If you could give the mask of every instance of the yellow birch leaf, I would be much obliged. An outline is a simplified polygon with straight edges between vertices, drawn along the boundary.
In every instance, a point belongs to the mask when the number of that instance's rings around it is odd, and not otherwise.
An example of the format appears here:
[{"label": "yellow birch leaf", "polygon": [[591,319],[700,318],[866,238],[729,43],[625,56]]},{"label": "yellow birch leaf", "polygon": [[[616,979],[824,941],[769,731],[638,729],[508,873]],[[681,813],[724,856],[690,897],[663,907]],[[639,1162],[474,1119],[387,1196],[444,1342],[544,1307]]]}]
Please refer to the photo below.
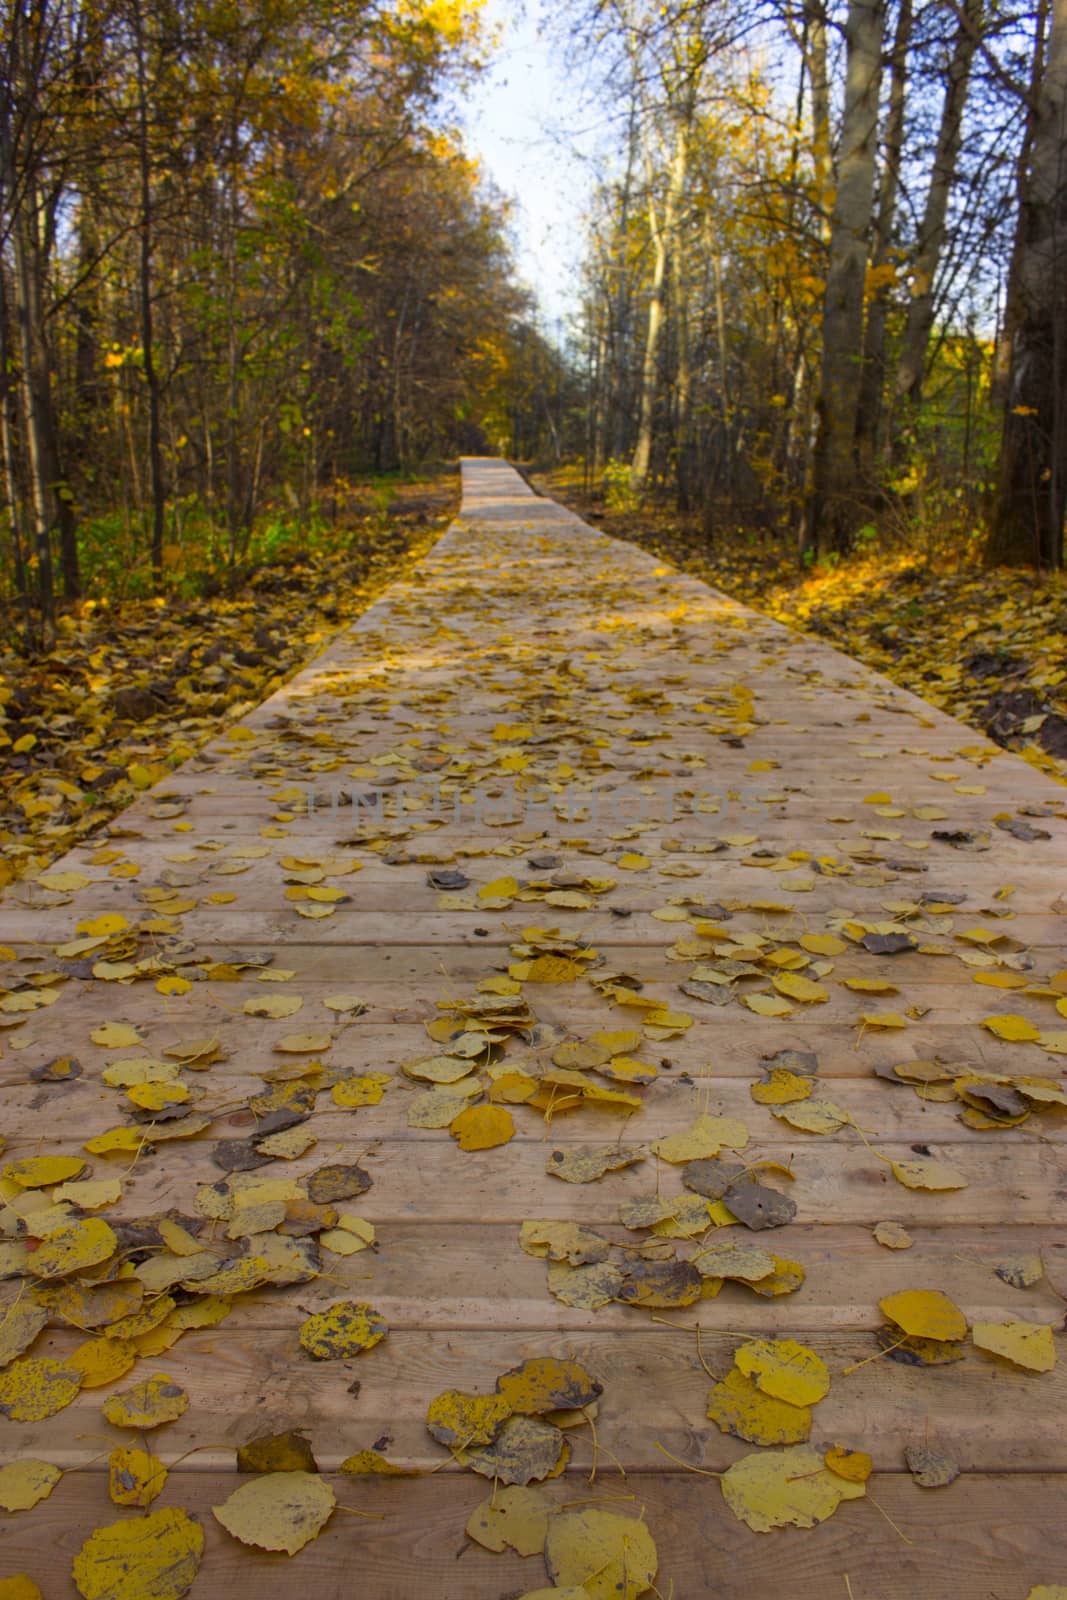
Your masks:
[{"label": "yellow birch leaf", "polygon": [[744,1374],[753,1378],[760,1389],[767,1394],[797,1406],[809,1406],[818,1402],[828,1393],[830,1385],[829,1371],[815,1351],[792,1340],[757,1340],[741,1345],[735,1353],[735,1363]]},{"label": "yellow birch leaf", "polygon": [[778,1451],[763,1451],[745,1456],[726,1471],[720,1481],[723,1496],[734,1515],[754,1531],[765,1532],[784,1526],[813,1527],[833,1514],[842,1500],[860,1497],[865,1493],[864,1484],[852,1482],[826,1468],[820,1451],[808,1445],[798,1445]]},{"label": "yellow birch leaf", "polygon": [[544,1549],[547,1573],[557,1588],[577,1587],[584,1590],[591,1600],[636,1600],[653,1585],[659,1563],[655,1544],[644,1522],[595,1506],[587,1506],[561,1512],[551,1518]]},{"label": "yellow birch leaf", "polygon": [[316,1136],[305,1126],[297,1126],[279,1132],[258,1140],[256,1147],[261,1153],[274,1157],[289,1160],[297,1159],[317,1142]]},{"label": "yellow birch leaf", "polygon": [[748,1009],[757,1015],[767,1017],[783,1017],[792,1014],[793,1008],[788,1002],[779,996],[763,993],[743,995],[740,1002]]},{"label": "yellow birch leaf", "polygon": [[367,1074],[345,1080],[334,1085],[331,1092],[334,1103],[341,1108],[350,1109],[379,1103],[391,1078],[389,1074]]},{"label": "yellow birch leaf", "polygon": [[348,1457],[339,1464],[338,1471],[353,1476],[402,1476],[407,1477],[419,1475],[418,1469],[404,1468],[396,1465],[374,1450],[363,1450]]},{"label": "yellow birch leaf", "polygon": [[98,1045],[107,1048],[123,1048],[143,1042],[142,1037],[137,1028],[129,1024],[117,1022],[107,1022],[90,1031],[90,1039]]},{"label": "yellow birch leaf", "polygon": [[811,1098],[794,1103],[772,1107],[772,1115],[799,1130],[821,1135],[832,1134],[851,1122],[851,1117],[847,1110],[831,1100]]},{"label": "yellow birch leaf", "polygon": [[65,1365],[45,1357],[23,1357],[11,1363],[0,1375],[0,1414],[13,1421],[28,1422],[43,1420],[56,1414],[74,1400],[80,1389],[80,1375]]},{"label": "yellow birch leaf", "polygon": [[890,1162],[893,1175],[902,1185],[911,1189],[924,1189],[933,1191],[961,1189],[968,1186],[967,1178],[948,1162],[936,1158],[924,1157],[913,1157],[903,1160]]},{"label": "yellow birch leaf", "polygon": [[873,1471],[873,1461],[870,1455],[865,1452],[835,1445],[824,1454],[824,1464],[830,1471],[852,1483],[865,1483]]},{"label": "yellow birch leaf", "polygon": [[1056,1352],[1053,1327],[1014,1320],[1007,1320],[999,1323],[979,1322],[974,1324],[971,1331],[972,1341],[977,1347],[1030,1371],[1041,1372],[1052,1370],[1056,1363]]},{"label": "yellow birch leaf", "polygon": [[66,1357],[65,1364],[80,1375],[82,1389],[99,1388],[116,1381],[126,1375],[136,1363],[139,1351],[126,1340],[103,1336],[85,1342]]},{"label": "yellow birch leaf", "polygon": [[783,1068],[772,1068],[766,1081],[750,1085],[751,1098],[757,1103],[771,1106],[789,1104],[808,1099],[815,1088],[812,1079]]},{"label": "yellow birch leaf", "polygon": [[130,925],[126,917],[118,913],[106,913],[95,918],[83,921],[77,925],[77,932],[91,938],[109,938],[115,934],[128,930]]},{"label": "yellow birch leaf", "polygon": [[364,1302],[342,1301],[322,1312],[313,1314],[301,1326],[299,1337],[301,1346],[316,1360],[346,1359],[373,1347],[387,1334],[388,1328],[380,1313]]},{"label": "yellow birch leaf", "polygon": [[92,1532],[73,1560],[73,1579],[84,1600],[181,1600],[191,1587],[198,1572],[204,1548],[204,1534],[201,1524],[181,1509],[169,1507],[137,1518],[125,1519]]},{"label": "yellow birch leaf", "polygon": [[272,1050],[281,1053],[319,1055],[331,1048],[334,1037],[328,1033],[301,1033],[284,1035],[272,1043]]},{"label": "yellow birch leaf", "polygon": [[939,1290],[905,1290],[881,1299],[878,1304],[884,1315],[908,1336],[942,1341],[963,1339],[967,1332],[967,1321],[959,1307]]},{"label": "yellow birch leaf", "polygon": [[465,1530],[468,1536],[483,1547],[495,1552],[502,1552],[508,1547],[523,1557],[539,1554],[544,1546],[553,1505],[541,1491],[520,1485],[511,1485],[495,1489],[493,1495],[476,1507],[468,1519]]},{"label": "yellow birch leaf", "polygon": [[108,1260],[118,1248],[118,1239],[109,1224],[101,1218],[89,1218],[76,1221],[51,1233],[36,1249],[30,1263],[32,1274],[42,1278],[52,1278],[87,1269]]},{"label": "yellow birch leaf", "polygon": [[87,1169],[84,1160],[74,1157],[46,1156],[22,1159],[8,1163],[0,1175],[24,1189],[36,1189],[48,1187],[77,1179]]},{"label": "yellow birch leaf", "polygon": [[507,1401],[501,1394],[477,1395],[454,1390],[447,1390],[436,1396],[431,1402],[427,1412],[426,1425],[433,1438],[450,1449],[464,1449],[471,1445],[486,1444],[493,1440],[512,1413]]},{"label": "yellow birch leaf", "polygon": [[62,1470],[50,1463],[32,1458],[19,1458],[0,1468],[0,1509],[11,1514],[31,1509],[49,1496],[62,1475]]},{"label": "yellow birch leaf", "polygon": [[1011,1042],[1033,1042],[1039,1040],[1041,1030],[1024,1017],[1014,1014],[999,1014],[982,1019],[982,1026],[999,1038]]},{"label": "yellow birch leaf", "polygon": [[111,1396],[104,1402],[102,1413],[106,1421],[117,1427],[149,1430],[175,1420],[185,1412],[189,1403],[187,1392],[169,1376],[161,1374],[150,1378],[123,1393]]},{"label": "yellow birch leaf", "polygon": [[220,1505],[212,1507],[214,1517],[231,1535],[243,1543],[267,1550],[295,1554],[319,1534],[329,1519],[336,1504],[336,1498],[328,1482],[316,1473],[296,1471],[263,1473],[239,1488]]},{"label": "yellow birch leaf", "polygon": [[293,1015],[303,1007],[303,999],[299,995],[271,994],[247,999],[241,1009],[246,1015],[271,1019],[283,1019]]},{"label": "yellow birch leaf", "polygon": [[829,998],[829,992],[821,985],[801,974],[787,972],[773,976],[772,981],[774,987],[780,994],[804,1004],[826,1002]]},{"label": "yellow birch leaf", "polygon": [[0,1316],[0,1368],[5,1367],[31,1345],[44,1327],[48,1319],[48,1311],[24,1296],[8,1305]]},{"label": "yellow birch leaf", "polygon": [[602,1387],[579,1363],[551,1357],[536,1357],[525,1361],[522,1365],[503,1374],[497,1380],[497,1388],[514,1414],[537,1415],[556,1410],[579,1409],[594,1402],[602,1392]]},{"label": "yellow birch leaf", "polygon": [[146,1142],[145,1133],[127,1125],[112,1129],[87,1141],[82,1147],[87,1153],[95,1155],[136,1155]]},{"label": "yellow birch leaf", "polygon": [[738,1149],[746,1148],[749,1138],[748,1128],[738,1119],[701,1113],[684,1131],[658,1139],[652,1143],[651,1149],[663,1159],[673,1164],[682,1164],[693,1160],[715,1157],[723,1144]]},{"label": "yellow birch leaf", "polygon": [[518,894],[520,885],[514,877],[507,876],[489,882],[478,889],[477,894],[480,899],[504,900],[511,899]]},{"label": "yellow birch leaf", "polygon": [[766,1446],[802,1443],[808,1439],[811,1429],[811,1412],[808,1405],[791,1403],[762,1392],[752,1378],[735,1366],[709,1393],[706,1415],[724,1431],[747,1442]]},{"label": "yellow birch leaf", "polygon": [[800,947],[809,953],[825,956],[835,956],[843,953],[848,949],[847,943],[834,935],[824,934],[804,934],[797,941]]},{"label": "yellow birch leaf", "polygon": [[109,1495],[114,1504],[144,1509],[156,1499],[166,1484],[168,1473],[162,1459],[137,1448],[118,1447],[109,1455]]},{"label": "yellow birch leaf", "polygon": [[190,981],[177,975],[168,975],[157,980],[155,987],[158,993],[166,996],[175,995],[183,995],[189,993],[193,987]]},{"label": "yellow birch leaf", "polygon": [[83,1210],[95,1210],[115,1203],[122,1198],[122,1188],[120,1180],[116,1178],[105,1178],[71,1182],[60,1185],[53,1192],[53,1201],[57,1204],[68,1200]]},{"label": "yellow birch leaf", "polygon": [[496,1104],[465,1108],[449,1124],[449,1131],[461,1149],[468,1151],[492,1148],[509,1142],[516,1132],[513,1116],[503,1107]]}]

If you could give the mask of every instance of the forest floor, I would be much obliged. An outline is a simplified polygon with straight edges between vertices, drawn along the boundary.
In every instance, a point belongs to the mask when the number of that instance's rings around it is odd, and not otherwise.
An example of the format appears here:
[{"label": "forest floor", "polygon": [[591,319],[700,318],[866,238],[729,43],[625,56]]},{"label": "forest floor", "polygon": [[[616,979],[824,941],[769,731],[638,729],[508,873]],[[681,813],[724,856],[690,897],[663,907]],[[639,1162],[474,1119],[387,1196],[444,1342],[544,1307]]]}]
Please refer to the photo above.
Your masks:
[{"label": "forest floor", "polygon": [[568,467],[533,476],[532,482],[607,533],[627,540],[799,631],[816,635],[1014,751],[1061,782],[1067,782],[1067,582],[1061,575],[1047,580],[1017,569],[985,570],[976,543],[950,549],[906,542],[826,568],[798,569],[792,548],[773,535],[725,535],[711,547],[698,514],[682,515],[669,505],[653,503],[638,510],[615,509],[599,490],[585,491],[578,468]]},{"label": "forest floor", "polygon": [[234,590],[195,598],[171,596],[110,601],[91,597],[60,617],[58,643],[52,651],[31,659],[0,646],[0,886],[38,871],[118,812],[225,726],[259,703],[364,611],[385,588],[407,573],[441,535],[459,507],[459,475],[449,473],[420,481],[356,488],[335,528],[302,546],[290,545],[251,566]]},{"label": "forest floor", "polygon": [[[52,652],[31,660],[0,650],[0,884],[40,871],[298,670],[428,551],[457,511],[459,481],[452,474],[356,492],[333,536],[306,549],[289,546],[254,566],[234,592],[195,598],[89,600],[61,617],[59,642]],[[822,637],[1067,783],[1067,582],[1011,570],[985,571],[970,548],[960,558],[903,544],[826,569],[799,570],[787,545],[768,535],[736,535],[710,548],[699,519],[655,503],[638,511],[614,508],[600,492],[584,492],[578,468],[563,468],[536,476],[534,482],[607,533],[623,538],[790,626]]]}]

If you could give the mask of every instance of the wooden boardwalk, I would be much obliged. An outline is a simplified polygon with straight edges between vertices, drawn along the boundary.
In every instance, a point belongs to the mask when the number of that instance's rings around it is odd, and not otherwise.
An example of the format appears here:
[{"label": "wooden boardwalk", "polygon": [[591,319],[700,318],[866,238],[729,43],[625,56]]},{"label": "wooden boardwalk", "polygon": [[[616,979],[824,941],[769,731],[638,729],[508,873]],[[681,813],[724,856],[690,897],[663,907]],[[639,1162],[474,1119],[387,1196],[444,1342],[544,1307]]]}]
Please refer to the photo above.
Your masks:
[{"label": "wooden boardwalk", "polygon": [[[91,1530],[128,1516],[108,1499],[107,1452],[141,1440],[101,1418],[105,1397],[157,1372],[188,1390],[187,1412],[145,1439],[173,1470],[159,1501],[200,1516],[207,1545],[193,1595],[231,1600],[302,1591],[318,1600],[505,1600],[546,1585],[541,1558],[492,1553],[466,1539],[463,1525],[490,1486],[451,1460],[425,1429],[426,1406],[443,1389],[492,1392],[497,1376],[536,1354],[577,1358],[601,1384],[596,1484],[589,1428],[574,1430],[568,1470],[545,1489],[556,1501],[608,1500],[645,1519],[660,1551],[656,1593],[682,1600],[1022,1600],[1036,1584],[1067,1584],[1065,1369],[1029,1372],[967,1344],[959,1362],[928,1368],[878,1355],[879,1299],[902,1289],[943,1290],[972,1322],[1018,1320],[1062,1328],[1067,1290],[1064,1112],[1051,1106],[1016,1127],[968,1127],[945,1076],[924,1095],[876,1075],[902,1062],[948,1061],[964,1072],[1063,1079],[1067,836],[1064,789],[888,681],[589,528],[496,461],[465,462],[463,514],[427,560],[294,680],[35,884],[15,884],[0,902],[1,985],[24,1000],[0,1005],[5,1156],[80,1155],[85,1140],[131,1121],[133,1107],[102,1071],[207,1036],[221,1047],[208,1071],[179,1071],[207,1127],[140,1155],[89,1156],[92,1178],[120,1177],[122,1198],[100,1210],[133,1260],[164,1252],[159,1236],[121,1223],[194,1211],[198,1188],[220,1182],[219,1140],[248,1140],[280,1064],[326,1063],[308,1153],[249,1174],[284,1181],[358,1158],[372,1186],[340,1207],[374,1223],[377,1247],[347,1256],[321,1251],[322,1277],[234,1297],[232,1313],[42,1421],[0,1421],[0,1463],[30,1455],[68,1469],[46,1502],[0,1521],[0,1577],[27,1572],[49,1600],[75,1596],[70,1563]],[[682,1190],[679,1165],[648,1159],[589,1184],[563,1183],[545,1172],[551,1151],[677,1134],[702,1112],[743,1121],[750,1140],[741,1161],[771,1160],[767,1182],[795,1200],[796,1218],[779,1230],[721,1229],[715,1241],[758,1246],[805,1267],[797,1292],[766,1298],[728,1281],[719,1295],[679,1307],[572,1307],[548,1292],[546,1263],[519,1248],[523,1220],[573,1221],[620,1238],[619,1203]],[[587,1077],[642,1100],[635,1113],[591,1103],[553,1117],[514,1103],[515,1138],[492,1149],[462,1151],[447,1129],[408,1125],[421,1084],[401,1066],[447,1049],[426,1028],[543,947],[573,976],[567,941],[578,941],[577,981],[540,982],[518,965],[519,995],[537,1020],[497,1047],[508,1067],[543,1072],[562,1043],[610,1028],[645,1035],[627,1051],[659,1071],[647,1088]],[[713,1475],[755,1449],[706,1420],[708,1390],[746,1338],[798,1338],[826,1360],[831,1391],[815,1409],[812,1441],[870,1452],[869,1491],[816,1528],[754,1533],[732,1514]],[[237,1446],[300,1428],[346,1510],[292,1560],[237,1544],[210,1512],[234,1489]],[[800,1131],[751,1096],[768,1058],[785,1049],[817,1054],[817,1090],[852,1119],[827,1134]],[[372,1303],[390,1330],[372,1350],[344,1362],[309,1360],[296,1339],[306,1314],[346,1298]],[[884,1158],[947,1160],[968,1186],[933,1192],[901,1185]],[[954,1459],[961,1476],[942,1489],[919,1488],[905,1468],[905,1447],[927,1445]],[[343,1459],[368,1448],[432,1476],[368,1479],[336,1473]],[[329,1085],[349,1073],[390,1075],[380,1103],[341,1109]],[[56,1311],[30,1353],[63,1361],[87,1338]],[[780,995],[770,978],[799,972],[827,993],[817,1004]],[[981,1023],[1004,1012],[1028,1019],[1040,1040],[1001,1039]],[[135,1026],[142,1042],[98,1045],[90,1035],[108,1023]],[[911,1249],[885,1249],[871,1230],[886,1220],[908,1229]],[[246,1002],[301,998],[284,1019],[245,1014]],[[32,1297],[34,1277],[0,1282],[0,1306]],[[33,1075],[58,1055],[79,1061],[74,1081]],[[1018,1288],[1019,1262],[1039,1255],[1044,1275]],[[659,1010],[617,1004],[635,985]],[[362,1013],[323,1005],[336,995],[359,997]],[[81,1277],[115,1277],[115,1260]],[[225,1244],[225,1220],[201,1239]]]}]

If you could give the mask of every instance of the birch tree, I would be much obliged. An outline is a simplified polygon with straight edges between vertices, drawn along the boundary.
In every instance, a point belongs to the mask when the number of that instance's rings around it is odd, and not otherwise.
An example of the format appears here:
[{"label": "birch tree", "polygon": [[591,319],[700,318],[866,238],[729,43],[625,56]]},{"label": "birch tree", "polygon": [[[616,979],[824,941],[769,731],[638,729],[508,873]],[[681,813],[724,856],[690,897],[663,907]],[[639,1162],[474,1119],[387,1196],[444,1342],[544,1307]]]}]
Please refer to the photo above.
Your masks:
[{"label": "birch tree", "polygon": [[1052,0],[1047,57],[1033,112],[1032,143],[1017,225],[1012,304],[1011,355],[996,494],[987,554],[990,560],[1046,567],[1062,566],[1064,516],[1067,509],[1067,0]]},{"label": "birch tree", "polygon": [[845,98],[823,309],[821,370],[817,407],[817,429],[805,515],[804,544],[820,552],[848,550],[860,519],[855,442],[860,387],[865,283],[875,188],[879,91],[881,86],[885,0],[850,0],[845,30],[847,50]]}]

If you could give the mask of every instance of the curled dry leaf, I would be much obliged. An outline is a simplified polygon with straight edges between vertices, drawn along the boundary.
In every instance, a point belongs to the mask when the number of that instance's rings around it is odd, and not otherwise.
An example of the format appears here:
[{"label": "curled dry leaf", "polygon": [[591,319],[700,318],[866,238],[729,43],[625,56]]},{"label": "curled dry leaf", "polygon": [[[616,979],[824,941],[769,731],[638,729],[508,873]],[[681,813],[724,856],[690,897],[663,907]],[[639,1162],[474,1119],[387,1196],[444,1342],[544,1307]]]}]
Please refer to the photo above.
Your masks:
[{"label": "curled dry leaf", "polygon": [[462,1460],[476,1472],[504,1483],[523,1485],[558,1475],[565,1467],[570,1455],[570,1445],[559,1428],[534,1416],[509,1416],[490,1443],[463,1451]]},{"label": "curled dry leaf", "polygon": [[894,1221],[883,1221],[876,1224],[872,1230],[874,1239],[885,1248],[893,1250],[901,1250],[911,1248],[914,1242],[911,1236],[902,1225]]},{"label": "curled dry leaf", "polygon": [[940,1488],[951,1484],[961,1473],[957,1463],[946,1454],[926,1446],[909,1445],[905,1449],[905,1457],[908,1468],[915,1482],[922,1488]]},{"label": "curled dry leaf", "polygon": [[546,1165],[546,1172],[569,1183],[586,1183],[597,1181],[608,1172],[624,1169],[645,1159],[645,1151],[638,1147],[621,1147],[613,1146],[587,1147],[578,1146],[565,1150],[556,1149],[550,1152]]}]

